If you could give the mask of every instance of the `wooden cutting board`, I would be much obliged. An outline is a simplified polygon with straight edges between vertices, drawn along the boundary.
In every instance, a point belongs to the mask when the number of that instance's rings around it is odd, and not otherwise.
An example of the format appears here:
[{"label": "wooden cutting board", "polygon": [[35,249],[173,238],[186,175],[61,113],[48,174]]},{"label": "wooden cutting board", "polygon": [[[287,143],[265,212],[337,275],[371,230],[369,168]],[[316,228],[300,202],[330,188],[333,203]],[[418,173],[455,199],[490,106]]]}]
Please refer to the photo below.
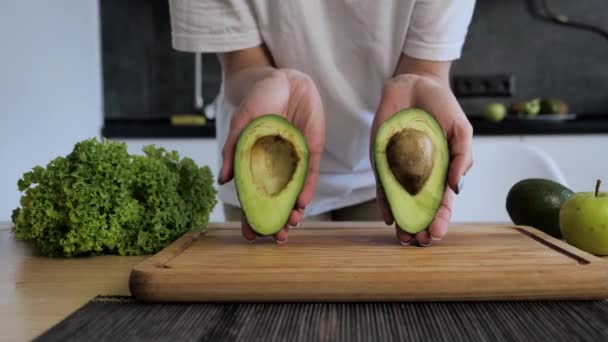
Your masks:
[{"label": "wooden cutting board", "polygon": [[608,262],[570,246],[533,228],[512,226],[453,226],[444,240],[434,242],[432,247],[402,246],[396,240],[394,229],[379,223],[345,223],[302,223],[299,228],[291,230],[288,243],[279,245],[268,239],[259,239],[252,244],[242,238],[238,224],[212,224],[206,232],[191,232],[135,267],[130,276],[130,291],[136,299],[144,301],[390,301],[450,300],[608,299]]}]

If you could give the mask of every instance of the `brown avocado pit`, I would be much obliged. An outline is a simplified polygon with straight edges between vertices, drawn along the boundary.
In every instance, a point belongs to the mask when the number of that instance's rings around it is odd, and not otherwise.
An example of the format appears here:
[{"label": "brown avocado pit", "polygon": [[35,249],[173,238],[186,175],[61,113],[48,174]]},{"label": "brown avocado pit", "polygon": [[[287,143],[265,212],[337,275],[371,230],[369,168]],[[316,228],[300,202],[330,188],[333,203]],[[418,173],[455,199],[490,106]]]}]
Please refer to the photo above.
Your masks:
[{"label": "brown avocado pit", "polygon": [[251,149],[251,153],[250,168],[253,182],[256,186],[259,192],[271,196],[273,196],[281,192],[293,178],[299,159],[292,144],[278,135],[268,135],[260,138],[254,143]]},{"label": "brown avocado pit", "polygon": [[418,194],[425,184],[429,177],[433,169],[434,161],[434,146],[430,137],[424,132],[410,128],[406,128],[392,136],[387,145],[386,152],[388,163],[393,174],[406,191],[412,195]]}]

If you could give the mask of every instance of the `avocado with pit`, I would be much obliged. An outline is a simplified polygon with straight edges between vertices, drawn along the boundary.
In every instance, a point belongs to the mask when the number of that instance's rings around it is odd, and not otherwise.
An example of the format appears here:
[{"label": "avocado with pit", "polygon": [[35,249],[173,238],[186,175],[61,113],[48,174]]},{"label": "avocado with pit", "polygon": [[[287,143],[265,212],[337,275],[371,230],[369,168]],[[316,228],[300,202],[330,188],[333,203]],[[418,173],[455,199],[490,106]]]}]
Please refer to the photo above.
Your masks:
[{"label": "avocado with pit", "polygon": [[561,238],[562,234],[560,230],[559,219],[560,210],[563,204],[573,195],[573,191],[560,183],[548,179],[536,178],[530,178],[519,181],[512,186],[507,195],[506,202],[506,206],[507,212],[513,222],[517,225],[524,225],[536,228],[556,238]]},{"label": "avocado with pit", "polygon": [[426,229],[434,219],[441,204],[446,186],[449,163],[449,150],[446,137],[442,128],[432,115],[423,110],[416,108],[409,108],[395,114],[381,125],[374,140],[373,153],[375,171],[386,198],[388,205],[398,227],[408,233],[415,234]]},{"label": "avocado with pit", "polygon": [[250,122],[239,136],[234,155],[234,175],[237,194],[244,215],[250,227],[257,233],[263,236],[272,235],[280,231],[287,223],[296,201],[303,187],[307,175],[309,160],[309,152],[305,138],[299,130],[283,117],[275,114],[269,114],[256,118]]}]

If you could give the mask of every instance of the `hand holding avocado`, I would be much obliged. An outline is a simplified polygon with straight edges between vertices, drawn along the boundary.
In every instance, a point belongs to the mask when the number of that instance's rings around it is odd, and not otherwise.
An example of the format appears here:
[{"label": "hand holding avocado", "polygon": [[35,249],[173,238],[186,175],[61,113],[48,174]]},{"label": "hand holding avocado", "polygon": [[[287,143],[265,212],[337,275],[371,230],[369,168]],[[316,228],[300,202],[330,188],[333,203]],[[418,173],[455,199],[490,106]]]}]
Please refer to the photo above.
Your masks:
[{"label": "hand holding avocado", "polygon": [[[303,217],[303,211],[312,198],[318,176],[321,154],[324,148],[325,126],[322,103],[316,87],[307,75],[296,70],[274,70],[256,80],[243,97],[231,121],[229,134],[222,151],[222,164],[218,182],[222,184],[229,182],[233,177],[237,168],[242,168],[250,177],[244,182],[239,182],[239,176],[236,183],[239,196],[252,196],[248,203],[265,206],[272,219],[271,224],[264,228],[255,225],[258,221],[249,214],[260,209],[255,206],[251,207],[243,205],[242,234],[248,240],[254,240],[257,235],[273,235],[277,242],[287,241],[288,225],[296,226]],[[293,186],[287,193],[287,198],[266,203],[255,198],[256,192],[246,186],[260,188],[272,197],[277,194],[285,186]],[[241,147],[250,142],[251,158],[256,158],[255,168],[244,170],[250,166],[245,164],[243,155],[239,155],[238,142]],[[280,144],[270,144],[263,139],[256,139],[256,131],[259,136],[273,136]],[[294,173],[301,177],[300,183],[287,183]],[[277,207],[270,208],[273,204],[292,205],[286,210]],[[271,215],[280,212],[286,212],[289,216]],[[259,118],[271,113],[277,115],[271,117]],[[268,172],[274,173],[272,177],[267,177]],[[250,125],[255,121],[258,125]]]},{"label": "hand holding avocado", "polygon": [[[391,224],[396,221],[398,237],[403,244],[409,244],[415,240],[422,245],[428,245],[433,240],[439,240],[446,234],[451,216],[453,193],[459,193],[462,187],[462,178],[472,165],[472,128],[456,99],[448,88],[431,78],[412,75],[399,75],[392,79],[384,88],[381,103],[374,119],[371,134],[371,159],[377,180],[377,199],[386,224]],[[396,154],[390,151],[400,145],[418,146],[412,151],[402,148]],[[413,108],[397,113],[395,111],[403,108]],[[398,160],[405,156],[407,160]]]},{"label": "hand holding avocado", "polygon": [[[398,239],[405,245],[417,240],[421,245],[429,245],[432,239],[439,240],[446,234],[451,215],[453,194],[462,188],[462,177],[472,165],[471,148],[472,128],[450,90],[431,78],[408,75],[395,77],[385,88],[381,104],[376,114],[371,133],[371,159],[377,182],[378,202],[386,224],[396,222]],[[286,241],[289,226],[295,226],[302,219],[304,207],[312,198],[317,178],[325,128],[322,105],[313,83],[300,73],[280,71],[258,81],[244,98],[231,123],[231,130],[223,150],[223,162],[219,180],[222,185],[234,178],[243,213],[242,228],[243,236],[251,241],[258,235],[264,236],[273,235],[277,242]],[[395,114],[394,108],[404,109]]]}]

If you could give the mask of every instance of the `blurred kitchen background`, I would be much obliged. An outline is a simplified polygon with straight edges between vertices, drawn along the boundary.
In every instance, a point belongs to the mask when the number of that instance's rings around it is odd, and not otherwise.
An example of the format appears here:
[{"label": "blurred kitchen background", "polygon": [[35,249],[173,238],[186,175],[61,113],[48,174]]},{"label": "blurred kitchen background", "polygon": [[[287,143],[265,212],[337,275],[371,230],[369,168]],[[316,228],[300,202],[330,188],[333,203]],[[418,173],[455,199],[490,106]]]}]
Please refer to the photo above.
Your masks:
[{"label": "blurred kitchen background", "polygon": [[[94,136],[126,141],[132,152],[138,152],[143,145],[153,143],[177,150],[200,164],[207,164],[217,175],[219,159],[216,150],[213,103],[221,82],[219,66],[214,54],[195,55],[172,50],[167,0],[113,0],[87,1],[68,0],[42,1],[25,0],[0,2],[0,102],[3,111],[0,122],[0,221],[9,220],[12,209],[18,205],[17,179],[30,168],[70,151],[76,141]],[[454,63],[452,85],[475,130],[474,148],[475,166],[467,176],[465,190],[455,203],[454,222],[508,221],[504,201],[508,189],[516,180],[532,177],[550,178],[562,182],[576,191],[591,191],[597,178],[608,177],[608,20],[608,0],[478,0],[461,60]],[[481,115],[488,102],[512,103],[537,97],[562,99],[569,109],[565,116],[539,116],[533,119],[509,117],[501,122],[491,122]],[[211,216],[214,221],[224,220],[219,204]]]}]

